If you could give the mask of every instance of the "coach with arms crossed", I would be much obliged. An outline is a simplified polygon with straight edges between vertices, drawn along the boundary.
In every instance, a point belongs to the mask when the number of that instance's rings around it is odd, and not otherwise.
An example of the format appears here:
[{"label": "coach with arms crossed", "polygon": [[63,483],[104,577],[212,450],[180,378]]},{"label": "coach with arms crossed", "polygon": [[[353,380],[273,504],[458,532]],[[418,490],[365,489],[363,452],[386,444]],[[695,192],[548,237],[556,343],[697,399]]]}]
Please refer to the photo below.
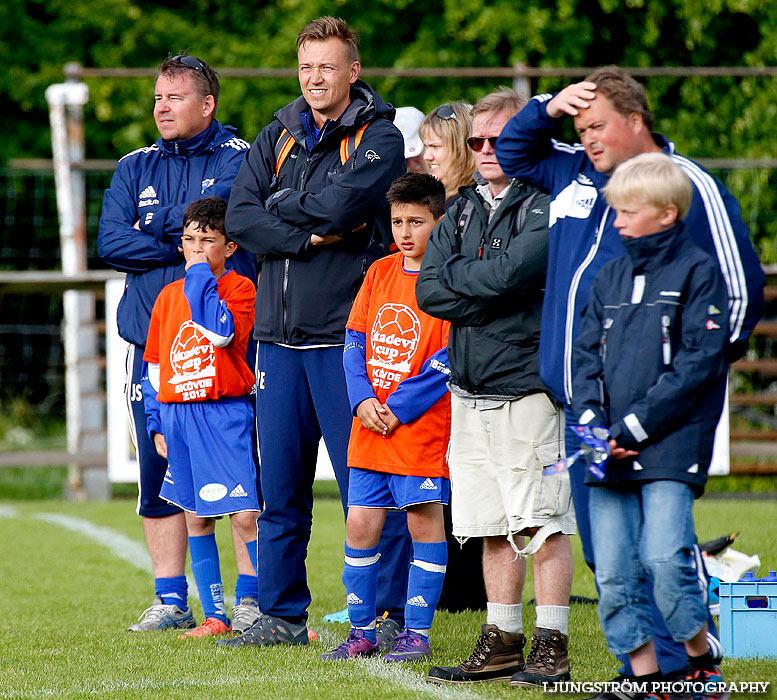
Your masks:
[{"label": "coach with arms crossed", "polygon": [[[723,185],[692,160],[675,153],[674,144],[652,131],[653,119],[643,87],[617,66],[598,68],[582,82],[571,84],[555,95],[538,95],[507,124],[495,148],[500,164],[508,175],[527,179],[551,194],[550,242],[547,281],[540,336],[540,376],[558,401],[565,402],[568,427],[577,421],[571,410],[573,376],[572,349],[594,277],[605,263],[626,253],[614,224],[615,213],[600,193],[616,166],[643,152],[665,152],[686,172],[693,185],[692,204],[684,222],[695,243],[717,260],[726,282],[729,299],[729,362],[741,356],[763,308],[764,274],[749,239],[747,227],[741,217],[739,204]],[[569,470],[573,499],[585,560],[594,569],[588,509],[588,488],[583,484],[585,468],[578,463]],[[655,606],[656,649],[661,671],[666,675],[682,672],[687,661],[684,645],[673,642]],[[568,145],[552,139],[559,119],[571,115],[582,144]],[[568,429],[565,434],[567,454],[573,454],[580,446]],[[720,651],[720,643],[712,637],[711,648]],[[631,674],[626,657],[624,671]],[[725,392],[725,378],[718,389]]]},{"label": "coach with arms crossed", "polygon": [[[173,627],[190,628],[196,624],[187,603],[187,587],[184,569],[187,547],[187,535],[183,511],[158,497],[167,466],[149,438],[141,386],[143,355],[153,305],[162,287],[184,276],[185,261],[180,249],[184,209],[190,202],[209,195],[228,199],[231,186],[249,145],[235,136],[235,131],[214,120],[220,87],[217,74],[206,63],[193,56],[182,54],[162,61],[155,84],[153,113],[160,137],[153,145],[133,151],[120,159],[109,188],[105,193],[98,235],[98,249],[101,259],[114,269],[127,274],[125,290],[117,312],[119,335],[130,344],[127,360],[127,402],[140,471],[138,508],[155,575],[155,600],[129,631],[146,631]],[[229,263],[242,276],[256,281],[255,257],[239,249]]]},{"label": "coach with arms crossed", "polygon": [[[235,181],[227,214],[227,227],[235,242],[264,258],[255,316],[257,347],[257,421],[261,459],[260,479],[266,508],[258,520],[261,618],[243,636],[218,642],[225,646],[307,644],[307,609],[311,600],[306,578],[305,562],[312,521],[312,490],[319,441],[323,433],[346,509],[348,476],[346,454],[352,419],[342,363],[345,324],[353,301],[369,265],[387,252],[388,212],[385,195],[392,181],[405,171],[403,138],[392,122],[395,110],[360,79],[356,34],[340,19],[325,17],[311,21],[297,37],[301,97],[277,112],[275,119],[259,133]],[[385,571],[398,571],[402,560],[406,578],[410,555],[406,524],[399,518],[391,518],[380,544]],[[399,616],[404,607],[406,579],[390,580],[379,579],[378,608]]]}]

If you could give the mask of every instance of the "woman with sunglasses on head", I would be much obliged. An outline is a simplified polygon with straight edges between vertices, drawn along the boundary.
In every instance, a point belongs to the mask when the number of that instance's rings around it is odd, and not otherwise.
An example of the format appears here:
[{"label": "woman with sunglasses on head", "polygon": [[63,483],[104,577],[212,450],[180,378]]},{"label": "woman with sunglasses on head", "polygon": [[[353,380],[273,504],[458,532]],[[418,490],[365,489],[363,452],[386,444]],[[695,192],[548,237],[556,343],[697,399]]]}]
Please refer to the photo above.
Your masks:
[{"label": "woman with sunglasses on head", "polygon": [[445,206],[446,210],[459,198],[459,187],[472,185],[475,165],[472,151],[468,148],[466,142],[471,133],[472,126],[471,105],[461,102],[450,102],[439,106],[427,115],[421,124],[419,132],[425,148],[423,157],[431,174],[445,185],[446,197]]}]

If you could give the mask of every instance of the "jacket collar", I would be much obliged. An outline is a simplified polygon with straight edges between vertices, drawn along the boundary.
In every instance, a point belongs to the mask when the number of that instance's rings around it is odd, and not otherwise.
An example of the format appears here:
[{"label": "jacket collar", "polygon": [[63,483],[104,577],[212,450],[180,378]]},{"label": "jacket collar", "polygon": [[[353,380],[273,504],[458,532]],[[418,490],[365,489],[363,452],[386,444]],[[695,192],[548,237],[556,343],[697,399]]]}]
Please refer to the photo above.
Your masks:
[{"label": "jacket collar", "polygon": [[[361,80],[357,80],[350,88],[351,102],[340,117],[336,120],[327,120],[322,129],[323,135],[319,138],[318,143],[327,140],[331,134],[340,133],[353,127],[359,127],[372,121],[377,117],[384,116],[393,121],[395,110],[393,106],[385,102],[368,84]],[[298,143],[307,143],[307,131],[301,115],[305,113],[310,120],[310,107],[301,95],[291,103],[276,112],[275,116],[282,125],[290,132]]]},{"label": "jacket collar", "polygon": [[188,156],[197,155],[202,152],[213,149],[218,143],[217,137],[224,128],[214,119],[209,126],[203,131],[196,135],[188,139],[182,140],[170,140],[158,139],[156,143],[164,155],[177,156]]},{"label": "jacket collar", "polygon": [[689,235],[685,229],[684,223],[680,221],[668,230],[634,239],[622,239],[623,244],[631,260],[634,272],[648,271],[660,268],[675,257],[678,253],[690,239]]}]

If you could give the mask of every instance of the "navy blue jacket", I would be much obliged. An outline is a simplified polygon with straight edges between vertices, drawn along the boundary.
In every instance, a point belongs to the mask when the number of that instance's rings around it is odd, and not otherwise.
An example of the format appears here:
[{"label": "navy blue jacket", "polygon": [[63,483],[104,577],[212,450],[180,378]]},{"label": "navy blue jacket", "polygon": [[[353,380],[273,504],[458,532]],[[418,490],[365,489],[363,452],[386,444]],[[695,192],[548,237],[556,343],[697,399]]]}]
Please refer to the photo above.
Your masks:
[{"label": "navy blue jacket", "polygon": [[[392,122],[395,110],[365,83],[358,80],[351,88],[351,102],[339,120],[325,123],[319,139],[308,151],[308,131],[302,121],[311,113],[302,96],[277,112],[273,121],[258,134],[233,184],[227,215],[227,226],[234,240],[251,252],[263,256],[262,271],[257,292],[255,339],[297,346],[343,344],[348,313],[370,264],[388,252],[389,232],[386,193],[392,181],[405,171],[403,136]],[[343,137],[369,122],[360,145],[343,166],[339,155]],[[275,149],[284,127],[298,143],[284,163],[277,178]],[[326,246],[309,246],[310,235],[339,234],[343,240]]]},{"label": "navy blue jacket", "polygon": [[[214,120],[207,129],[192,138],[181,141],[165,141],[161,138],[151,146],[135,150],[119,160],[109,188],[105,192],[98,234],[98,251],[102,260],[114,269],[127,274],[125,291],[119,306],[117,317],[119,333],[125,341],[145,347],[153,303],[164,286],[184,276],[184,259],[178,248],[182,231],[183,214],[187,205],[201,197],[216,196],[228,200],[231,185],[250,145],[236,136],[233,129]],[[256,281],[256,262],[254,256],[239,249],[226,263],[251,281]],[[135,222],[139,222],[140,230],[133,228]]]},{"label": "navy blue jacket", "polygon": [[[595,170],[580,144],[571,145],[552,140],[558,120],[547,116],[546,106],[551,94],[534,97],[504,128],[497,143],[496,154],[506,175],[530,181],[551,195],[549,260],[540,343],[540,375],[557,399],[571,405],[574,372],[572,350],[582,311],[587,301],[594,277],[605,263],[624,254],[624,247],[614,226],[615,212],[608,207],[601,190],[609,177]],[[764,274],[749,238],[747,226],[742,219],[739,204],[724,186],[696,163],[674,152],[674,145],[657,133],[653,139],[690,178],[694,188],[691,207],[685,221],[695,243],[716,259],[726,282],[729,299],[730,346],[727,350],[732,361],[743,353],[748,339],[763,310]]]},{"label": "navy blue jacket", "polygon": [[574,382],[573,410],[580,424],[607,426],[619,446],[640,452],[636,459],[610,459],[603,482],[586,475],[589,484],[668,479],[689,483],[699,496],[703,490],[712,454],[713,438],[723,405],[727,373],[728,301],[725,282],[715,260],[695,245],[682,223],[667,231],[624,241],[627,254],[604,265],[595,278],[574,349],[577,372]]}]

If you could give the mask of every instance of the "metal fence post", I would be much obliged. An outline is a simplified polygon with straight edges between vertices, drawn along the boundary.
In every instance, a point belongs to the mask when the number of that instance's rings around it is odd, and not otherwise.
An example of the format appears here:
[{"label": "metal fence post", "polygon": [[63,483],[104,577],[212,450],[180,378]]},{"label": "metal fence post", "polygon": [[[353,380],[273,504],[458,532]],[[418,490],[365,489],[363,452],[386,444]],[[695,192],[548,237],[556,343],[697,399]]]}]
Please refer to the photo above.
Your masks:
[{"label": "metal fence post", "polygon": [[[67,439],[68,452],[75,457],[104,454],[106,450],[105,421],[105,401],[102,393],[94,293],[69,290],[63,294],[63,333],[65,360]],[[83,172],[74,166],[84,158],[83,106],[88,102],[88,88],[85,83],[72,81],[48,86],[45,95],[49,105],[63,272],[67,277],[86,272],[86,241],[84,183]],[[107,499],[110,493],[106,467],[84,465],[84,459],[74,460],[69,467],[66,491],[69,497]]]}]

